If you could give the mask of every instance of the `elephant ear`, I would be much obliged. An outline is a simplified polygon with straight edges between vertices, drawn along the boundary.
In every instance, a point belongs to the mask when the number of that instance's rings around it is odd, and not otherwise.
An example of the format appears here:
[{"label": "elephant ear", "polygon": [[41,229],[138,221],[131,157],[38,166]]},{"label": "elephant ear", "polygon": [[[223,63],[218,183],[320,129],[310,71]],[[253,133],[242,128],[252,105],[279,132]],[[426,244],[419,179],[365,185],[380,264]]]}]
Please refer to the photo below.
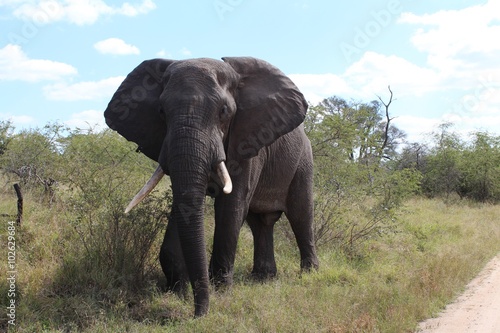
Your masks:
[{"label": "elephant ear", "polygon": [[107,125],[112,129],[116,131],[128,140],[138,144],[138,150],[142,152],[150,158],[157,161],[159,156],[163,141],[166,134],[166,124],[162,112],[160,101],[160,96],[163,91],[164,85],[164,74],[168,66],[175,61],[160,59],[151,59],[143,62],[138,66],[127,76],[113,96],[106,109],[104,115]]},{"label": "elephant ear", "polygon": [[292,131],[303,122],[307,111],[308,105],[302,94],[292,81],[282,72],[277,68],[265,61],[249,57],[223,57],[223,61],[230,65],[241,77],[236,100],[237,110],[231,125],[228,146],[228,155],[233,159],[240,160],[256,156],[261,148],[270,145],[280,137]]}]

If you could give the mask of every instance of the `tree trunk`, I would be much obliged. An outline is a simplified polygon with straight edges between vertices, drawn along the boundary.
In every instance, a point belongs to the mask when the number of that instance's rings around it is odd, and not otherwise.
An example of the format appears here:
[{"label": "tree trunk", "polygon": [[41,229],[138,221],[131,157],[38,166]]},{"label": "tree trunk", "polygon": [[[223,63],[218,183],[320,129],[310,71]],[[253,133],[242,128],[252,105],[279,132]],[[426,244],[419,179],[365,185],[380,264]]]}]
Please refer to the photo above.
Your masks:
[{"label": "tree trunk", "polygon": [[22,221],[23,211],[23,198],[22,194],[21,189],[18,183],[17,183],[13,185],[18,199],[17,204],[18,211],[17,216],[16,222],[18,226],[20,226]]}]

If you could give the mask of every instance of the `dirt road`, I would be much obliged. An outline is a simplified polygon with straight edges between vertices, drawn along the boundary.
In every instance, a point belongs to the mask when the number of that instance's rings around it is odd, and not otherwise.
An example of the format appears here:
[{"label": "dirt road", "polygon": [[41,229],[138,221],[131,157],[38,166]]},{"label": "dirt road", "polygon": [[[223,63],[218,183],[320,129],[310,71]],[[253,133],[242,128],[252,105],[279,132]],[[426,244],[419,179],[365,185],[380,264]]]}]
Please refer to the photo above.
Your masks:
[{"label": "dirt road", "polygon": [[492,260],[491,260],[477,277],[469,283],[464,294],[459,297],[455,302],[447,306],[445,310],[436,318],[429,319],[421,323],[417,332],[422,333],[500,333],[500,254]]}]

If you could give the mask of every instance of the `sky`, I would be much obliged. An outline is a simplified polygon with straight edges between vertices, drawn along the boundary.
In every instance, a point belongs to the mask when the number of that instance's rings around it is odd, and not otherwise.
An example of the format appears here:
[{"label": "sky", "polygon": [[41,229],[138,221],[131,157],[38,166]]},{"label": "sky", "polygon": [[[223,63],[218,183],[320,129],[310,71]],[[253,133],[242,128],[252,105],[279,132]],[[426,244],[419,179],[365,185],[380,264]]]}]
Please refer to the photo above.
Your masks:
[{"label": "sky", "polygon": [[335,96],[358,102],[369,102],[380,97],[387,103],[389,96],[388,85],[395,95],[389,111],[394,125],[407,133],[409,142],[425,142],[440,124],[452,122],[455,130],[464,135],[476,131],[484,131],[500,136],[500,0],[372,0],[368,1],[286,0],[132,0],[126,1],[96,0],[0,0],[0,120],[10,120],[17,130],[43,127],[49,123],[61,123],[74,128],[105,128],[103,112],[114,92],[127,74],[145,59],[157,58],[180,59],[207,57],[219,59],[225,56],[252,56],[266,60],[290,76],[312,105],[328,97]]}]

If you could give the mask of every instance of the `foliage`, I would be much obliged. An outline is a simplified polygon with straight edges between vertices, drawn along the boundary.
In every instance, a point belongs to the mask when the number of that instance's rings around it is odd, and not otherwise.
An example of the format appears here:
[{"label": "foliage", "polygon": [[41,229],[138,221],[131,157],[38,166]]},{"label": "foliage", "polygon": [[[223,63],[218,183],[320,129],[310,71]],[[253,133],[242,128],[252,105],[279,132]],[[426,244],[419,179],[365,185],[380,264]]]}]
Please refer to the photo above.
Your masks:
[{"label": "foliage", "polygon": [[[327,157],[330,161],[334,160],[342,162],[347,160],[368,165],[376,165],[382,161],[391,159],[395,156],[397,147],[404,137],[404,133],[392,125],[386,133],[386,121],[381,114],[381,102],[373,101],[369,103],[349,102],[335,96],[326,99],[317,105],[309,108],[305,124],[305,130],[311,141],[315,158]],[[387,134],[387,143],[384,139]]]},{"label": "foliage", "polygon": [[[400,147],[405,135],[383,118],[380,102],[360,103],[332,97],[310,108],[304,125],[313,147],[315,170],[315,232],[321,266],[319,272],[299,274],[299,254],[289,225],[282,222],[274,235],[279,279],[266,283],[256,283],[248,278],[253,259],[251,231],[242,228],[235,266],[235,286],[231,292],[212,292],[211,313],[202,320],[192,320],[192,301],[161,293],[155,282],[160,274],[156,254],[161,242],[159,235],[165,228],[172,198],[166,185],[127,215],[122,212],[129,200],[151,175],[155,165],[143,155],[135,153],[135,146],[112,131],[71,131],[58,124],[15,133],[10,123],[0,123],[0,166],[4,179],[19,181],[32,190],[25,195],[26,210],[23,225],[17,231],[19,276],[18,331],[108,332],[113,331],[288,331],[393,332],[412,331],[418,321],[435,313],[450,300],[490,257],[499,252],[498,206],[473,203],[469,200],[495,202],[500,201],[500,138],[484,132],[473,133],[470,140],[465,140],[451,130],[451,124],[442,125],[429,144],[415,143]],[[462,205],[443,204],[442,200],[410,199],[419,192],[431,197],[452,198],[456,193],[463,198]],[[50,198],[57,197],[57,205],[48,205],[39,197],[47,197],[44,180],[56,181],[50,188]],[[15,209],[15,198],[4,196],[0,202],[1,212]],[[213,225],[207,221],[207,244],[211,243]],[[7,295],[7,281],[0,282],[0,294]],[[213,210],[207,210],[208,220],[213,216]]]},{"label": "foliage", "polygon": [[462,153],[460,164],[461,178],[459,193],[462,197],[470,198],[482,202],[491,201],[500,202],[500,137],[495,137],[483,132],[477,132],[472,134],[472,141]]},{"label": "foliage", "polygon": [[423,171],[424,177],[422,183],[422,188],[423,192],[431,196],[435,196],[438,194],[442,194],[447,198],[453,193],[458,191],[460,184],[461,174],[459,166],[460,155],[463,150],[463,143],[458,135],[448,130],[452,125],[447,123],[440,126],[440,132],[434,134],[433,138],[436,144],[427,158],[425,168]]},{"label": "foliage", "polygon": [[[6,144],[3,152],[0,156],[0,165],[3,173],[9,176],[11,180],[20,182],[23,187],[27,189],[44,189],[41,193],[42,197],[52,202],[61,167],[60,150],[59,142],[66,128],[57,124],[50,124],[41,129],[24,130],[17,134],[9,136],[5,140]],[[6,135],[9,135],[11,128],[7,123]]]},{"label": "foliage", "polygon": [[427,146],[422,144],[414,143],[405,147],[395,163],[395,169],[405,169],[418,170],[422,175],[421,192],[429,197],[444,197],[447,201],[458,195],[461,198],[466,198],[481,202],[500,202],[500,137],[484,132],[473,132],[469,140],[463,138],[452,130],[452,124],[445,123],[431,136],[432,142]]},{"label": "foliage", "polygon": [[[87,276],[98,271],[77,261],[68,261],[79,249],[83,258],[87,253],[63,211],[30,200],[30,193],[27,198],[33,205],[27,212],[24,226],[17,231],[19,273],[17,283],[20,300],[17,304],[17,332],[210,332],[214,331],[245,332],[412,332],[420,320],[433,316],[455,297],[486,262],[499,252],[500,225],[498,221],[499,207],[487,204],[446,205],[440,200],[412,199],[396,213],[399,221],[397,232],[369,240],[359,249],[364,255],[348,261],[343,252],[331,247],[322,246],[318,250],[321,266],[319,271],[306,274],[299,274],[299,255],[296,245],[287,241],[277,231],[275,242],[279,278],[265,283],[255,282],[248,278],[253,257],[251,231],[243,227],[235,265],[235,285],[229,292],[211,291],[211,310],[206,318],[193,320],[192,315],[192,299],[184,300],[171,293],[162,293],[153,286],[144,286],[138,293],[130,293],[125,283],[115,279],[115,275],[103,269],[101,283],[108,277],[106,286],[99,285]],[[0,282],[0,295],[7,295],[7,280]],[[15,204],[15,200],[3,197],[1,202]],[[1,307],[0,317],[5,318],[5,307]]]},{"label": "foliage", "polygon": [[394,126],[387,126],[387,120],[381,116],[381,102],[360,103],[349,102],[337,97],[331,97],[310,108],[304,127],[312,143],[315,166],[315,236],[318,245],[335,245],[345,250],[349,255],[353,255],[360,244],[368,239],[394,228],[394,211],[408,195],[417,192],[420,179],[420,172],[409,170],[392,170],[389,161],[395,158],[398,145],[405,135]]},{"label": "foliage", "polygon": [[132,289],[142,286],[151,268],[156,266],[152,261],[157,258],[149,253],[157,238],[158,234],[166,228],[167,214],[172,199],[170,192],[150,196],[142,205],[128,215],[124,214],[124,208],[133,195],[145,183],[145,178],[152,173],[152,163],[141,154],[135,153],[133,145],[127,143],[117,134],[109,129],[99,133],[86,133],[74,132],[63,141],[63,151],[62,158],[67,162],[63,179],[71,194],[67,201],[70,208],[68,212],[70,223],[78,235],[78,240],[86,251],[76,254],[76,259],[88,269],[87,277],[93,279],[93,283],[102,287],[111,283],[125,286]]},{"label": "foliage", "polygon": [[397,157],[393,162],[393,169],[414,169],[422,172],[426,170],[427,164],[427,157],[430,155],[429,148],[426,144],[422,143],[412,142],[414,143],[409,143],[402,147],[401,151]]},{"label": "foliage", "polygon": [[[376,177],[372,177],[372,181],[354,185],[351,179],[338,175],[325,183],[316,185],[315,200],[315,238],[318,246],[331,245],[338,246],[350,255],[355,255],[358,248],[363,242],[371,238],[389,232],[397,227],[395,213],[402,203],[411,195],[418,192],[421,173],[410,169],[390,172],[385,169],[380,169]],[[369,179],[366,173],[351,167],[350,171],[357,171],[361,178]]]},{"label": "foliage", "polygon": [[0,121],[0,155],[3,155],[7,149],[7,147],[9,143],[12,139],[12,135],[13,127],[12,123],[9,121]]}]

